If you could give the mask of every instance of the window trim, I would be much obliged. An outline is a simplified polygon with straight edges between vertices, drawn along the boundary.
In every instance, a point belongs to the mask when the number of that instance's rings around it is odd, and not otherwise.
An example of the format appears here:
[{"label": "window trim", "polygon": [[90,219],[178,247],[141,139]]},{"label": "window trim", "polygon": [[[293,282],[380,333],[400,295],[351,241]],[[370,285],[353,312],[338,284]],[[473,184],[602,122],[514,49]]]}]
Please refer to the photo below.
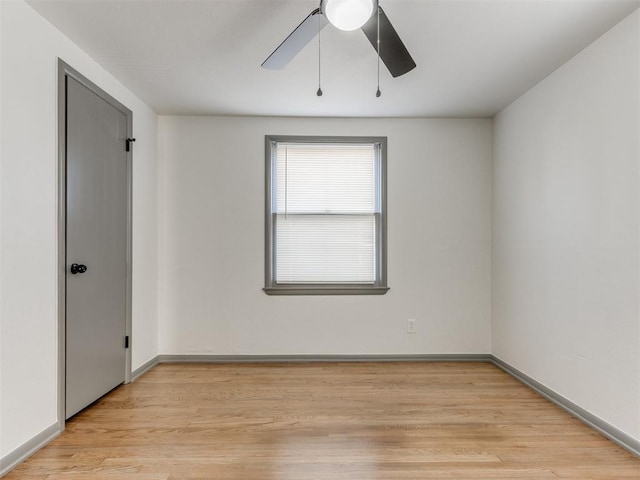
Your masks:
[{"label": "window trim", "polygon": [[[265,283],[264,292],[269,295],[383,295],[389,290],[387,283],[387,137],[371,136],[293,136],[265,135]],[[376,169],[376,176],[381,176],[377,182],[379,186],[380,218],[380,226],[376,232],[376,242],[375,257],[376,269],[376,281],[372,284],[351,283],[347,284],[326,283],[310,284],[277,284],[274,277],[274,251],[273,238],[275,231],[272,219],[272,204],[273,198],[272,183],[274,171],[276,167],[274,145],[278,143],[371,143],[376,144],[379,151],[378,159],[379,165]]]}]

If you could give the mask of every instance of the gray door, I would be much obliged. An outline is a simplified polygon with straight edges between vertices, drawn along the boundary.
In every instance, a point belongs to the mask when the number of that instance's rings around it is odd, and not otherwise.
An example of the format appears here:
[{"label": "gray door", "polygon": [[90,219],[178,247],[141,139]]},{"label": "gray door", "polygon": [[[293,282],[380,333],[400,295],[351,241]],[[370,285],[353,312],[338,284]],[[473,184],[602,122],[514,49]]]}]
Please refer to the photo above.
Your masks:
[{"label": "gray door", "polygon": [[125,340],[127,309],[127,228],[128,216],[127,155],[125,150],[127,134],[127,115],[71,77],[67,76],[66,111],[66,344],[66,419],[75,414],[120,384],[125,381]]}]

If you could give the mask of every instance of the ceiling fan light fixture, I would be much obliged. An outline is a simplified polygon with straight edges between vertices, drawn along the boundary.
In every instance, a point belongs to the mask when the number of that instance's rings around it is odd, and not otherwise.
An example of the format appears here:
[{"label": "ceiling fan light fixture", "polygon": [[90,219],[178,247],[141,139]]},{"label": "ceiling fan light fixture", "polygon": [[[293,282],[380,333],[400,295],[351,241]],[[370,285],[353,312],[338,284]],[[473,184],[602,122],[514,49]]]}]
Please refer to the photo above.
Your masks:
[{"label": "ceiling fan light fixture", "polygon": [[352,31],[361,28],[373,14],[374,8],[374,0],[325,0],[323,3],[323,12],[327,17],[330,23],[340,30],[347,31]]}]

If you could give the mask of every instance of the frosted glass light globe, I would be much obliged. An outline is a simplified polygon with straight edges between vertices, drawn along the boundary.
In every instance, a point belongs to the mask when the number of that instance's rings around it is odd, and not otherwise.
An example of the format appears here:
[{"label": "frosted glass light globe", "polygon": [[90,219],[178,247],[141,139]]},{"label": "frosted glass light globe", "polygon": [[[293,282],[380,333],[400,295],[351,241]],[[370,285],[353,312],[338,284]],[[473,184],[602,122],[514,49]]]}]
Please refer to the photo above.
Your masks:
[{"label": "frosted glass light globe", "polygon": [[323,7],[323,13],[325,13],[330,23],[339,29],[346,31],[356,30],[364,25],[373,13],[374,7],[374,0],[326,0]]}]

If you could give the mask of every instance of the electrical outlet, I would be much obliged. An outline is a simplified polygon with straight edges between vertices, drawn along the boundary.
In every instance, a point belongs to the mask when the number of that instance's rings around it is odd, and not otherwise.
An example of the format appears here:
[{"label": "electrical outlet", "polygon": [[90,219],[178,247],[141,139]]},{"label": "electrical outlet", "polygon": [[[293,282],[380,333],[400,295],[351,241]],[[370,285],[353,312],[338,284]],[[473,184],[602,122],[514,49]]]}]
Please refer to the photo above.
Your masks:
[{"label": "electrical outlet", "polygon": [[408,319],[407,322],[407,333],[410,334],[415,334],[416,332],[416,320],[414,319]]}]

